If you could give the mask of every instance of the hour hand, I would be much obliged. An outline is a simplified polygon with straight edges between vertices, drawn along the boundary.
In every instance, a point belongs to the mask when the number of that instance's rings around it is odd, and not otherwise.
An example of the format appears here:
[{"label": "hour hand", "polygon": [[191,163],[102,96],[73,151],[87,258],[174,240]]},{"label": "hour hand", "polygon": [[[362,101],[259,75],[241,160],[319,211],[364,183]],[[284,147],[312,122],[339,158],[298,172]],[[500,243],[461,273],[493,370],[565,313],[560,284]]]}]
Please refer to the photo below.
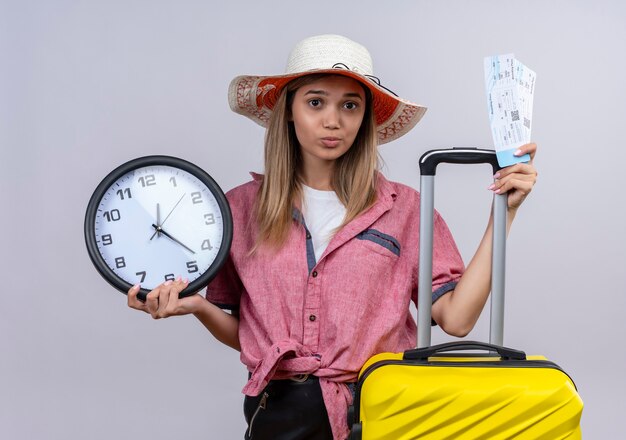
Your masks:
[{"label": "hour hand", "polygon": [[152,227],[155,229],[155,233],[161,233],[187,250],[193,254],[195,254],[195,252],[187,246],[162,229],[162,227],[152,223]]},{"label": "hour hand", "polygon": [[[159,227],[161,225],[160,214],[160,205],[158,202],[156,205],[156,223]],[[161,234],[161,231],[157,229],[153,235],[152,235],[150,239],[151,241],[155,234],[158,236],[162,235]]]}]

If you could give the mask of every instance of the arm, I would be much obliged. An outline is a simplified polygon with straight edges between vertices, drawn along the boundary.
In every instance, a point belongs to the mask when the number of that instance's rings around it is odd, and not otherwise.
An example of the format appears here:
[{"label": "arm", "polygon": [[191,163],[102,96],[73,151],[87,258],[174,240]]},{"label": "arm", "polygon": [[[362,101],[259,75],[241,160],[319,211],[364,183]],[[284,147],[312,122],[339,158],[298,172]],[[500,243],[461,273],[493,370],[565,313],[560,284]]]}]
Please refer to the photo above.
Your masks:
[{"label": "arm", "polygon": [[[461,337],[467,335],[474,326],[486,302],[490,291],[492,246],[493,217],[490,218],[487,228],[476,252],[454,290],[445,295],[432,305],[432,317],[442,328],[446,333]],[[521,147],[517,155],[530,153],[531,161],[527,164],[517,164],[499,171],[495,176],[494,184],[488,188],[495,193],[500,194],[508,191],[507,235],[519,207],[533,188],[537,176],[537,172],[532,164],[536,150],[536,144],[528,144]]]},{"label": "arm", "polygon": [[143,311],[149,314],[155,319],[159,319],[174,316],[192,314],[221,342],[235,349],[240,350],[238,335],[238,329],[239,321],[237,317],[227,313],[197,294],[179,299],[179,293],[187,286],[188,282],[179,278],[174,281],[168,281],[158,286],[148,294],[145,303],[138,299],[139,285],[132,287],[128,292],[128,307]]},{"label": "arm", "polygon": [[221,342],[238,351],[241,350],[238,337],[239,320],[237,316],[230,314],[226,312],[207,300],[198,295],[194,295],[201,302],[201,306],[193,315]]}]

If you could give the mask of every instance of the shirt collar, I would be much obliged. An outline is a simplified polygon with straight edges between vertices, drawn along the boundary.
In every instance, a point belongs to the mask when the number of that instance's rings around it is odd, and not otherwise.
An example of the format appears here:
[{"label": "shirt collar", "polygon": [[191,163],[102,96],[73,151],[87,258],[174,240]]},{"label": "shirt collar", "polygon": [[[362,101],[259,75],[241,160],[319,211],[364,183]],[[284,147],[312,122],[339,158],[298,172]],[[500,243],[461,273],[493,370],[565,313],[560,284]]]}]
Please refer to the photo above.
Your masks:
[{"label": "shirt collar", "polygon": [[[369,209],[366,212],[373,210],[379,214],[375,218],[390,209],[397,196],[397,192],[394,185],[386,179],[382,173],[376,170],[377,199],[374,205]],[[304,220],[300,208],[300,204],[297,200],[292,211],[292,218],[302,224],[304,224]],[[255,182],[262,182],[265,175],[250,171],[250,174]]]},{"label": "shirt collar", "polygon": [[[382,173],[376,170],[377,188],[377,194],[383,198],[388,199],[395,200],[397,193],[396,193],[394,185],[386,179]],[[264,175],[262,174],[250,171],[249,173],[255,182],[262,182]]]}]

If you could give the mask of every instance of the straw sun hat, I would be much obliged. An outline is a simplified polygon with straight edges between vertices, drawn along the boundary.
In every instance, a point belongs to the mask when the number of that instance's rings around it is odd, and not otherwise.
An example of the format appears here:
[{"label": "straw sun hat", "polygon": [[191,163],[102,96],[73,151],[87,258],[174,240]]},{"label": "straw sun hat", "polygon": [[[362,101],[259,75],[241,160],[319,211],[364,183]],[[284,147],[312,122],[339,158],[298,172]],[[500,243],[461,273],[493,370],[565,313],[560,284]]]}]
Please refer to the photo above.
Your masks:
[{"label": "straw sun hat", "polygon": [[239,76],[233,79],[229,87],[228,98],[232,110],[249,118],[266,128],[272,111],[282,88],[290,81],[302,76],[314,73],[331,73],[350,77],[364,84],[372,93],[379,143],[385,143],[394,140],[407,133],[421,119],[427,108],[400,98],[392,92],[381,85],[379,79],[374,77],[371,56],[365,47],[345,37],[337,35],[321,35],[308,38],[298,43],[289,55],[285,74],[273,76]]}]

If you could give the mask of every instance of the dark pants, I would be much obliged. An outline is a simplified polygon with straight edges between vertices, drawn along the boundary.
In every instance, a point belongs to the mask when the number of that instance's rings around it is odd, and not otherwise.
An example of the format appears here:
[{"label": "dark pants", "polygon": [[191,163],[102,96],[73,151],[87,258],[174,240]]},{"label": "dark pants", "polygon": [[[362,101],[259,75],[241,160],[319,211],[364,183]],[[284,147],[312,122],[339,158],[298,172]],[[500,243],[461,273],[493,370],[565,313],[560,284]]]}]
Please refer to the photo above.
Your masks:
[{"label": "dark pants", "polygon": [[259,396],[254,397],[246,396],[244,400],[244,413],[248,428],[245,434],[245,440],[332,440],[332,433],[318,378],[310,375],[307,380],[300,382],[289,380],[272,380]]}]

